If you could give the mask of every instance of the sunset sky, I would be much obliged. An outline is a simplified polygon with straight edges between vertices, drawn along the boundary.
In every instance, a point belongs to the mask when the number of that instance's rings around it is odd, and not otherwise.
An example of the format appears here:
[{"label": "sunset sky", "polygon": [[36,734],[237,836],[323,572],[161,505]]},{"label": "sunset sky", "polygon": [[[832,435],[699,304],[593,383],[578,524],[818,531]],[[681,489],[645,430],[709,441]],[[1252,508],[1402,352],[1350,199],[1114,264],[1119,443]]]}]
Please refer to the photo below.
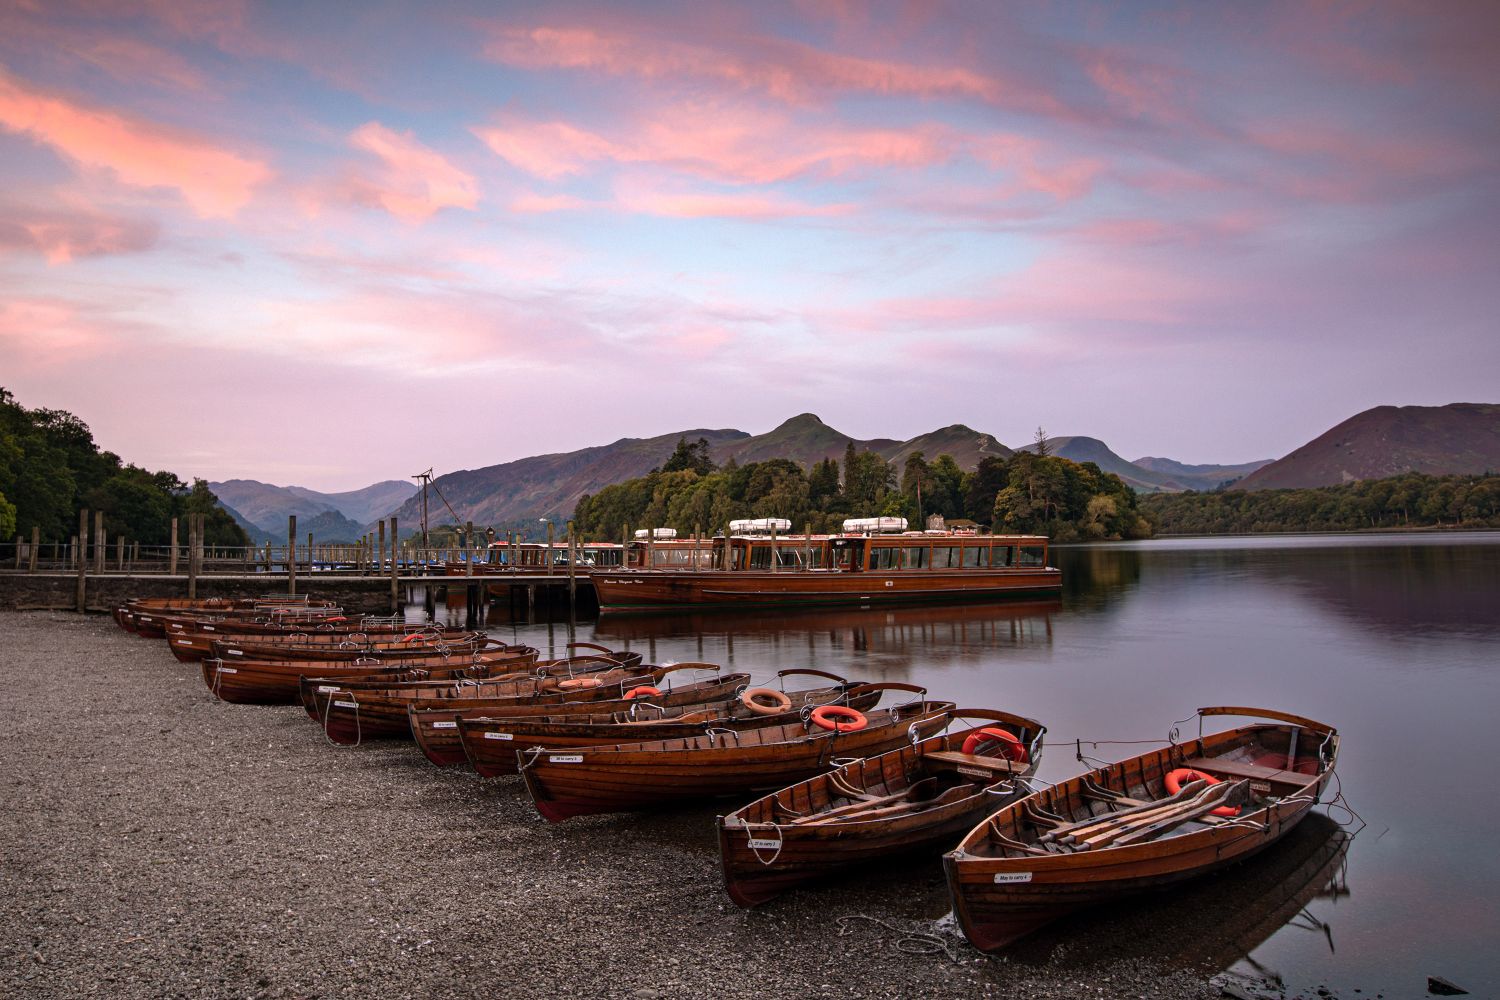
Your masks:
[{"label": "sunset sky", "polygon": [[489,3],[385,4],[5,0],[0,9],[0,382],[26,406],[70,409],[127,462],[213,479],[240,477],[333,490],[696,427],[735,427],[757,434],[804,410],[853,436],[903,438],[955,422],[1022,444],[1036,431],[1099,436],[1124,456],[1227,463],[1280,456],[1370,405],[1500,401],[1500,11],[1496,2],[1224,4]]}]

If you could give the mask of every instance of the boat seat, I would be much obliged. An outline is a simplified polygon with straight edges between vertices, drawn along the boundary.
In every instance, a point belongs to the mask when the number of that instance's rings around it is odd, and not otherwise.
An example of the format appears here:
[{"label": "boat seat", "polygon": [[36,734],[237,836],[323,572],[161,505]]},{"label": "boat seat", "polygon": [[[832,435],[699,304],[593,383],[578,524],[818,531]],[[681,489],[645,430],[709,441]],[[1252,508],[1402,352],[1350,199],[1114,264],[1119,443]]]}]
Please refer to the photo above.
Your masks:
[{"label": "boat seat", "polygon": [[1192,758],[1184,761],[1183,766],[1217,776],[1221,775],[1238,778],[1248,778],[1301,786],[1306,785],[1317,776],[1304,774],[1298,772],[1215,758]]},{"label": "boat seat", "polygon": [[1027,765],[1011,761],[1004,758],[971,754],[950,750],[931,751],[923,755],[923,759],[936,764],[954,768],[961,767],[980,768],[995,773],[997,777],[1018,775],[1026,773]]}]

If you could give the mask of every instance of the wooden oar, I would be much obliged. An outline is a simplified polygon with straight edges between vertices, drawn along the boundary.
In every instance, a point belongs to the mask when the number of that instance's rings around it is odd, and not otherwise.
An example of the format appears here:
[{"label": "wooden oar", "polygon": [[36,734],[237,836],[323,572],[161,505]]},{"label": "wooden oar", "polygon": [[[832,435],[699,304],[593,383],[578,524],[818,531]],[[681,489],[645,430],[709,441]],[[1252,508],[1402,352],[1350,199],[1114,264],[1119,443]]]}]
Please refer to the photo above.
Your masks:
[{"label": "wooden oar", "polygon": [[904,801],[877,808],[868,803],[863,803],[864,808],[854,810],[835,816],[824,814],[796,825],[805,826],[817,826],[832,823],[856,821],[861,822],[893,818],[902,814],[917,812],[946,805],[971,795],[977,786],[971,785],[956,786],[931,799]]},{"label": "wooden oar", "polygon": [[1073,838],[1073,845],[1080,850],[1091,850],[1116,844],[1128,837],[1130,844],[1157,835],[1222,805],[1234,786],[1223,784],[1204,787],[1186,801],[1175,802],[1166,809],[1139,813],[1118,824],[1113,824],[1086,838]]},{"label": "wooden oar", "polygon": [[936,785],[936,778],[928,778],[909,786],[903,791],[880,797],[870,796],[862,800],[828,810],[810,814],[793,821],[798,824],[804,824],[829,818],[837,818],[849,813],[880,807],[910,797],[919,789],[924,790],[931,785]]},{"label": "wooden oar", "polygon": [[1113,842],[1117,846],[1127,846],[1160,836],[1187,822],[1198,819],[1213,809],[1223,805],[1242,806],[1248,799],[1248,778],[1237,782],[1216,786],[1230,789],[1211,801],[1189,808],[1119,837]]},{"label": "wooden oar", "polygon": [[1161,800],[1144,802],[1122,810],[1058,826],[1042,835],[1041,840],[1070,839],[1087,832],[1096,827],[1107,826],[1138,815],[1172,807],[1208,787],[1205,781],[1197,781],[1185,786],[1174,796]]}]

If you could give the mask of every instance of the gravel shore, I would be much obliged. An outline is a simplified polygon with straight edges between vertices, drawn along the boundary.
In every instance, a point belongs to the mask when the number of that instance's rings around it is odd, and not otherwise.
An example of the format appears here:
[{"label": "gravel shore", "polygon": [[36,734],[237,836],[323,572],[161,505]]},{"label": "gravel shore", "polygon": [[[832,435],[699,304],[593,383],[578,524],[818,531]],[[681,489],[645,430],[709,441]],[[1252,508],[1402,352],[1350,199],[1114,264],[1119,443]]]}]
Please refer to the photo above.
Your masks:
[{"label": "gravel shore", "polygon": [[[517,778],[481,779],[465,769],[436,770],[408,743],[331,747],[298,707],[248,707],[214,702],[194,667],[173,660],[163,643],[126,635],[107,618],[54,613],[0,613],[0,664],[6,803],[0,814],[0,997],[403,997],[501,995],[508,997],[1207,997],[1212,969],[1161,967],[1159,946],[1130,927],[1039,939],[1005,959],[982,956],[941,920],[947,894],[937,862],[912,862],[793,895],[752,913],[737,909],[722,892],[712,828],[713,805],[648,816],[598,817],[549,826],[537,815]],[[942,935],[944,951],[908,954],[891,928]]]}]

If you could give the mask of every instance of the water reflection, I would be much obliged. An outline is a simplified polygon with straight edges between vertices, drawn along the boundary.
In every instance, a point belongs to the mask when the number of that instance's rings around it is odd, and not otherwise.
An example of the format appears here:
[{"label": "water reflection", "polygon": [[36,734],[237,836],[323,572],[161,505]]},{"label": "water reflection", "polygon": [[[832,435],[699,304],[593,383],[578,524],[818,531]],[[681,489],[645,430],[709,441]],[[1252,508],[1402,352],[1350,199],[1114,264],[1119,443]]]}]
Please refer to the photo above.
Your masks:
[{"label": "water reflection", "polygon": [[1103,967],[1128,958],[1151,959],[1210,973],[1233,969],[1277,985],[1284,981],[1279,971],[1251,959],[1252,954],[1281,929],[1314,936],[1320,949],[1332,954],[1336,943],[1334,921],[1314,915],[1309,908],[1319,901],[1336,901],[1350,896],[1346,856],[1353,838],[1326,814],[1314,812],[1268,851],[1215,875],[1194,879],[1166,892],[1082,913],[1045,929],[1010,950],[1011,959],[1031,964],[1050,960],[1059,946],[1087,940],[1087,952],[1070,948],[1069,958],[1083,968]]}]

